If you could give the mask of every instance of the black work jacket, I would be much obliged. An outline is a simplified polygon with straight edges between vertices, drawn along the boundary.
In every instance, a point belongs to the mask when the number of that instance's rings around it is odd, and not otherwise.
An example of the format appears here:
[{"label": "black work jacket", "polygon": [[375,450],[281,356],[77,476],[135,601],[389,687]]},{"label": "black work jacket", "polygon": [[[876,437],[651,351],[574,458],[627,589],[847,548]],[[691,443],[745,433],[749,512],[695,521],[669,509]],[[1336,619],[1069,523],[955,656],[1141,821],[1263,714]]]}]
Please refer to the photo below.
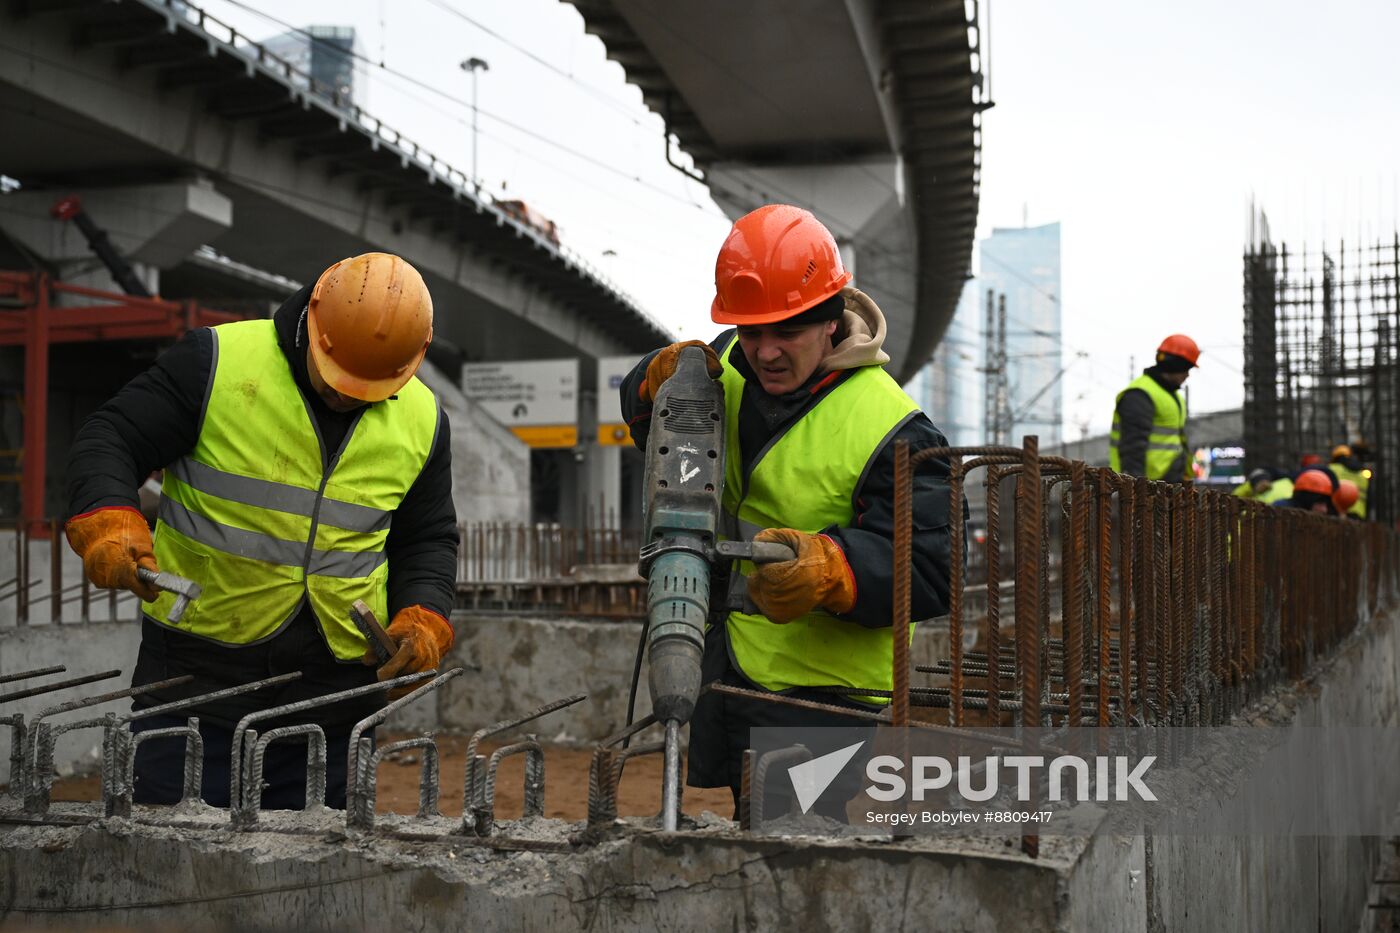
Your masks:
[{"label": "black work jacket", "polygon": [[[213,361],[213,335],[207,327],[189,331],[147,370],[132,380],[84,422],[72,446],[68,469],[68,505],[70,517],[105,506],[138,506],[136,490],[153,471],[166,467],[194,448]],[[336,661],[309,606],[305,606],[279,634],[259,644],[235,647],[188,635],[144,618],[134,686],[189,673],[196,677],[190,685],[134,701],[138,707],[199,694],[292,671],[303,671],[302,679],[272,691],[262,691],[201,706],[193,713],[214,724],[231,725],[248,712],[373,682],[374,668]],[[388,602],[390,614],[417,603],[447,617],[454,603],[458,539],[451,489],[450,426],[441,409],[435,444],[420,475],[394,513],[386,544],[389,561]],[[289,362],[298,388],[306,398],[328,450],[337,450],[355,415],[330,410],[313,391],[307,373],[304,310],[311,290],[308,285],[290,298],[273,314],[279,345]],[[382,696],[330,707],[303,717],[329,728],[345,727],[382,704]]]},{"label": "black work jacket", "polygon": [[[857,605],[840,617],[869,628],[891,626],[893,615],[894,459],[896,441],[909,441],[911,451],[948,446],[945,437],[921,411],[897,430],[877,453],[856,494],[857,509],[850,526],[823,529],[842,549],[857,581]],[[947,612],[950,574],[950,500],[948,462],[937,458],[922,465],[914,477],[913,544],[911,603],[914,621],[936,617]],[[739,412],[740,460],[746,472],[769,441],[824,398],[845,376],[830,379],[830,373],[815,373],[804,386],[783,396],[771,396],[761,387],[742,352],[736,347],[729,360],[746,382]],[[641,401],[638,393],[654,351],[637,364],[620,386],[622,410],[638,449],[645,450],[652,407]],[[721,355],[734,338],[735,329],[728,329],[713,340],[710,345]]]}]

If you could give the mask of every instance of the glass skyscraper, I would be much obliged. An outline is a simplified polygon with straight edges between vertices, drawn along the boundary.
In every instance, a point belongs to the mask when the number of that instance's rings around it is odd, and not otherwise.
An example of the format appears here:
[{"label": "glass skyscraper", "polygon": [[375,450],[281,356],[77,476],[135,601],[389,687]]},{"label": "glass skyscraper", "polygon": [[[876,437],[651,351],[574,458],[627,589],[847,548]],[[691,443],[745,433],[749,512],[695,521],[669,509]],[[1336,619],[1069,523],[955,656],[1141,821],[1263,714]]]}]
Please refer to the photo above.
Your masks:
[{"label": "glass skyscraper", "polygon": [[1063,412],[1061,380],[1060,249],[1059,223],[1035,227],[997,228],[980,243],[980,274],[966,283],[954,318],[931,359],[904,388],[956,447],[991,443],[986,416],[986,313],[987,291],[1006,296],[1007,326],[1007,407],[1011,423],[1004,440],[1015,447],[1024,434],[1038,434],[1044,447],[1061,443]]},{"label": "glass skyscraper", "polygon": [[980,243],[980,272],[976,281],[984,308],[987,290],[1006,295],[1007,334],[1006,347],[1011,428],[1006,441],[1018,446],[1023,435],[1037,434],[1042,446],[1059,445],[1062,440],[1063,404],[1062,384],[1060,223],[1032,227],[997,228]]}]

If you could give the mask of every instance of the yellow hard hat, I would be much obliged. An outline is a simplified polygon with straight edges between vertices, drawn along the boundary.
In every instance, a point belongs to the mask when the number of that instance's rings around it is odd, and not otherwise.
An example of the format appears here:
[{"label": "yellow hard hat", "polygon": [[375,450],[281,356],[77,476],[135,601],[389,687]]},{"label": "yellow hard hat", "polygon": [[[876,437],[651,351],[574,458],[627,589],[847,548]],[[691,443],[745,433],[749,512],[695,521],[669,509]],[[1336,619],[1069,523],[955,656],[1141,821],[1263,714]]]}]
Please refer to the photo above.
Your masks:
[{"label": "yellow hard hat", "polygon": [[1341,444],[1334,447],[1331,452],[1331,459],[1334,460],[1341,458],[1351,457],[1353,454],[1351,447],[1345,444]]},{"label": "yellow hard hat", "polygon": [[416,372],[432,339],[432,299],[418,271],[398,255],[374,252],[345,259],[332,265],[319,277],[308,303],[307,323],[310,351],[317,370],[332,390],[368,402],[382,401],[402,388]]}]

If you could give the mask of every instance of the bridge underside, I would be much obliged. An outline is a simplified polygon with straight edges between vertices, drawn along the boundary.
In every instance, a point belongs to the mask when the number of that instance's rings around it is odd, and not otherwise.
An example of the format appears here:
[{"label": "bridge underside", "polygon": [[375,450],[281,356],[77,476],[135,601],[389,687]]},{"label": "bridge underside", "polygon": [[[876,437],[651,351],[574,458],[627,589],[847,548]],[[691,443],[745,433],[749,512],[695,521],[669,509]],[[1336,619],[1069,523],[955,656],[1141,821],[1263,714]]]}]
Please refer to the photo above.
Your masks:
[{"label": "bridge underside", "polygon": [[873,0],[728,0],[702,5],[677,5],[658,0],[570,0],[655,111],[704,173],[716,202],[733,217],[769,201],[787,201],[809,207],[834,230],[855,270],[857,285],[874,296],[890,320],[891,372],[905,380],[929,357],[950,321],[967,276],[978,201],[981,78],[964,0],[877,2]]}]

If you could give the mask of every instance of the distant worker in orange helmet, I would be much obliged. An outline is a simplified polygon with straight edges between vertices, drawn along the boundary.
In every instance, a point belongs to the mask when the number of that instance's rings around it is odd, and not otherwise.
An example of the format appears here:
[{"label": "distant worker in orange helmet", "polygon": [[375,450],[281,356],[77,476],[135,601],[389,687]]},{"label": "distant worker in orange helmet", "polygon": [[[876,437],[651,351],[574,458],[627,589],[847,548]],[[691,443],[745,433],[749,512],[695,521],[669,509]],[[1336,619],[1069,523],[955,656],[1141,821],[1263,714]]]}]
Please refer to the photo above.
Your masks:
[{"label": "distant worker in orange helmet", "polygon": [[1350,509],[1357,503],[1360,497],[1360,490],[1356,483],[1346,479],[1340,479],[1338,483],[1338,488],[1332,498],[1334,507],[1339,515],[1360,520],[1361,516],[1352,515],[1348,514]]},{"label": "distant worker in orange helmet", "polygon": [[1319,467],[1313,467],[1301,471],[1294,479],[1292,497],[1274,502],[1275,507],[1298,509],[1315,513],[1329,515],[1339,515],[1336,505],[1337,497],[1343,494],[1338,480],[1326,469]]},{"label": "distant worker in orange helmet", "polygon": [[1192,480],[1192,459],[1187,438],[1187,406],[1180,389],[1199,360],[1201,350],[1189,336],[1174,334],[1164,339],[1158,348],[1154,365],[1146,369],[1117,396],[1109,444],[1110,467],[1117,472],[1169,482]]},{"label": "distant worker in orange helmet", "polygon": [[[286,684],[133,721],[134,732],[184,725],[186,715],[198,716],[204,742],[203,799],[228,807],[231,739],[237,721],[252,712],[437,667],[454,636],[447,618],[453,603],[458,535],[452,498],[449,425],[432,392],[415,376],[432,337],[432,302],[419,272],[397,255],[370,253],[336,262],[266,318],[192,330],[84,423],[74,443],[69,466],[67,537],[93,584],[134,592],[142,601],[142,637],[132,684],[142,685],[188,673],[192,683],[136,699],[138,709],[298,671],[302,677]],[[326,801],[344,807],[348,738],[354,723],[384,705],[383,693],[372,692],[360,699],[328,705],[276,724],[314,723],[327,737]],[[181,795],[184,743],[160,738],[137,746],[135,801],[173,804]],[[304,803],[306,744],[276,743],[267,750],[263,806],[296,809]],[[387,626],[397,650],[380,666],[348,615],[354,601],[362,599]],[[173,595],[155,590],[138,576],[138,567],[166,571],[201,584],[203,592],[178,619],[172,618]],[[137,507],[137,488],[152,471],[165,469],[154,537]]]},{"label": "distant worker in orange helmet", "polygon": [[[737,219],[717,255],[711,320],[725,328],[711,341],[674,344],[644,357],[621,386],[622,405],[638,447],[645,447],[653,400],[688,345],[705,349],[712,375],[724,385],[728,439],[723,505],[728,537],[787,543],[797,559],[756,567],[736,562],[729,578],[744,576],[757,611],[748,613],[719,580],[713,586],[702,673],[703,679],[868,711],[884,708],[878,692],[891,689],[895,442],[908,441],[912,450],[946,446],[945,437],[884,369],[886,320],[873,299],[853,286],[833,235],[810,211],[775,203]],[[750,728],[768,725],[852,725],[849,717],[711,693],[703,694],[691,722],[688,783],[701,787],[730,787],[737,798]],[[914,480],[912,618],[925,620],[947,611],[950,551],[948,464],[937,460],[919,469]],[[816,811],[844,820],[845,786],[822,795]],[[878,694],[856,698],[831,689],[862,686]]]}]

